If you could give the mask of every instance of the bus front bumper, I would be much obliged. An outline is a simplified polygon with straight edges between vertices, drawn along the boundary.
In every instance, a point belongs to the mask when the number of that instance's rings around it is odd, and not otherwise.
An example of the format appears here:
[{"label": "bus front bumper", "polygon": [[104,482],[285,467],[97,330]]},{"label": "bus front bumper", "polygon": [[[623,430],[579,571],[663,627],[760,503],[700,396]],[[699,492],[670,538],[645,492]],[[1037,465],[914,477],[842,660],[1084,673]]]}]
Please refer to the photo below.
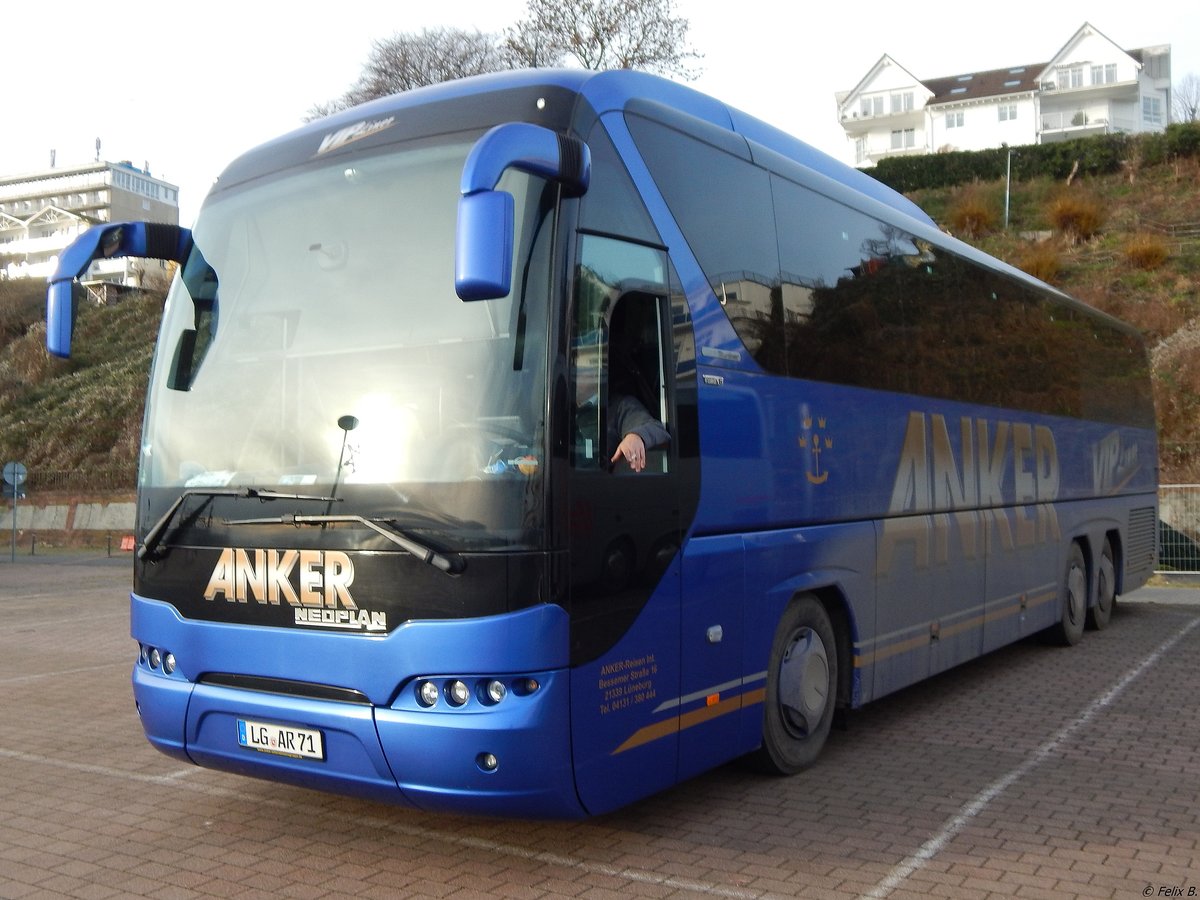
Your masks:
[{"label": "bus front bumper", "polygon": [[[416,663],[385,702],[330,700],[211,682],[203,673],[213,670],[201,662],[199,674],[150,666],[145,648],[152,643],[190,648],[189,657],[203,659],[206,646],[229,648],[230,640],[212,641],[226,625],[188,621],[150,601],[154,606],[134,616],[135,635],[144,649],[133,673],[133,691],[147,739],[161,752],[199,765],[309,788],[435,811],[527,817],[575,818],[584,815],[576,794],[571,763],[569,711],[569,671],[566,667],[506,674],[487,653],[445,654],[445,648],[459,645],[478,650],[479,644],[470,640],[477,622],[424,622],[410,635],[422,645],[442,647],[438,669],[427,659]],[[272,641],[295,655],[295,635],[264,628],[248,635],[239,632],[234,643],[254,641],[256,659],[269,659]],[[398,651],[406,638],[403,626],[386,639],[360,645],[397,666],[412,662],[404,652],[385,654],[385,644]],[[528,614],[515,614],[518,631],[530,628],[529,641],[545,638],[546,623]],[[455,706],[449,686],[461,681],[468,687],[466,700]],[[336,669],[327,651],[325,666],[309,656],[310,670]],[[427,706],[431,689],[423,697],[419,687],[428,680],[436,689],[436,702]],[[504,684],[499,701],[486,693],[492,680]],[[506,644],[514,656],[533,645],[524,641]],[[488,667],[484,674],[470,674],[482,659]]]}]

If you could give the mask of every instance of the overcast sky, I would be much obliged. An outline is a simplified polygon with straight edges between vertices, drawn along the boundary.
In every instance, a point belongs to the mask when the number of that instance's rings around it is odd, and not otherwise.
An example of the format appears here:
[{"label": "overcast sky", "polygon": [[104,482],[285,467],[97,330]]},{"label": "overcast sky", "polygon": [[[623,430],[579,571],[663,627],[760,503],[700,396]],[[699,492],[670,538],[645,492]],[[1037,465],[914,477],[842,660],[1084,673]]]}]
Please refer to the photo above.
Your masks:
[{"label": "overcast sky", "polygon": [[[4,86],[0,91],[0,174],[18,174],[48,168],[52,149],[60,166],[90,162],[99,137],[104,160],[128,160],[181,187],[181,224],[190,224],[211,182],[232,158],[248,148],[297,127],[312,104],[337,97],[356,80],[374,39],[444,25],[498,32],[524,14],[526,0],[342,0],[320,4],[304,0],[212,0],[187,4],[149,0],[104,4],[74,0],[8,0],[0,8]],[[770,122],[847,162],[851,156],[835,116],[835,92],[852,89],[884,52],[921,79],[1049,60],[1086,20],[1126,50],[1170,43],[1174,83],[1190,72],[1200,74],[1200,3],[1141,6],[1127,0],[1026,4],[1008,14],[966,2],[786,2],[782,0],[677,0],[677,11],[691,23],[691,46],[702,54],[702,77],[691,85]]]}]

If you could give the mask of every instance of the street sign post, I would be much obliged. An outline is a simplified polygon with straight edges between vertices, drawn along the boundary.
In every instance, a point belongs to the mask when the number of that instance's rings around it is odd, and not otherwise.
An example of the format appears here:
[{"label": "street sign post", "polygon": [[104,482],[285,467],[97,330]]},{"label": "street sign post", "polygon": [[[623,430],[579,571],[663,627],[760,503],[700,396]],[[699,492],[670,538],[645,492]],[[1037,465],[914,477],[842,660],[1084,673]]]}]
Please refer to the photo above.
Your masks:
[{"label": "street sign post", "polygon": [[12,530],[11,561],[15,563],[17,531],[17,501],[22,492],[18,489],[25,481],[27,477],[26,467],[21,462],[8,462],[3,469],[3,479],[6,484],[11,486],[13,503],[12,510]]}]

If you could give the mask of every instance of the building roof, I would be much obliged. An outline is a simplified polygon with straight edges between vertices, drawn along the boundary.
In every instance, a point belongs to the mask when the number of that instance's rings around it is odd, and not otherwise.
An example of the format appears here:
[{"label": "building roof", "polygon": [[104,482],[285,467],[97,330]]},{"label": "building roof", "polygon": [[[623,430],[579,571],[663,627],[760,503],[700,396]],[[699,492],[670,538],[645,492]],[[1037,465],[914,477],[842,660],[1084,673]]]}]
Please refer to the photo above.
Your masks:
[{"label": "building roof", "polygon": [[933,93],[927,105],[967,102],[1011,94],[1027,93],[1038,89],[1038,76],[1049,63],[1040,62],[1031,64],[924,80],[920,83]]}]

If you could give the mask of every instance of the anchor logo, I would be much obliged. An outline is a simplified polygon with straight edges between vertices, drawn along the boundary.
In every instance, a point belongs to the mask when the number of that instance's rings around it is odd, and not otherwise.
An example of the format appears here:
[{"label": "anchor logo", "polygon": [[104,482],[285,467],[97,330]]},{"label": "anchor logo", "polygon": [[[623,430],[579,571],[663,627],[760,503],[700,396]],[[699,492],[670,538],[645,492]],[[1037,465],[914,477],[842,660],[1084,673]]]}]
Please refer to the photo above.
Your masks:
[{"label": "anchor logo", "polygon": [[805,417],[802,421],[803,432],[798,438],[799,446],[811,455],[810,468],[806,473],[806,478],[811,484],[818,485],[825,483],[829,476],[829,471],[821,469],[821,453],[833,449],[833,439],[823,433],[827,425],[827,419],[819,416],[815,421],[816,429],[813,417]]}]

